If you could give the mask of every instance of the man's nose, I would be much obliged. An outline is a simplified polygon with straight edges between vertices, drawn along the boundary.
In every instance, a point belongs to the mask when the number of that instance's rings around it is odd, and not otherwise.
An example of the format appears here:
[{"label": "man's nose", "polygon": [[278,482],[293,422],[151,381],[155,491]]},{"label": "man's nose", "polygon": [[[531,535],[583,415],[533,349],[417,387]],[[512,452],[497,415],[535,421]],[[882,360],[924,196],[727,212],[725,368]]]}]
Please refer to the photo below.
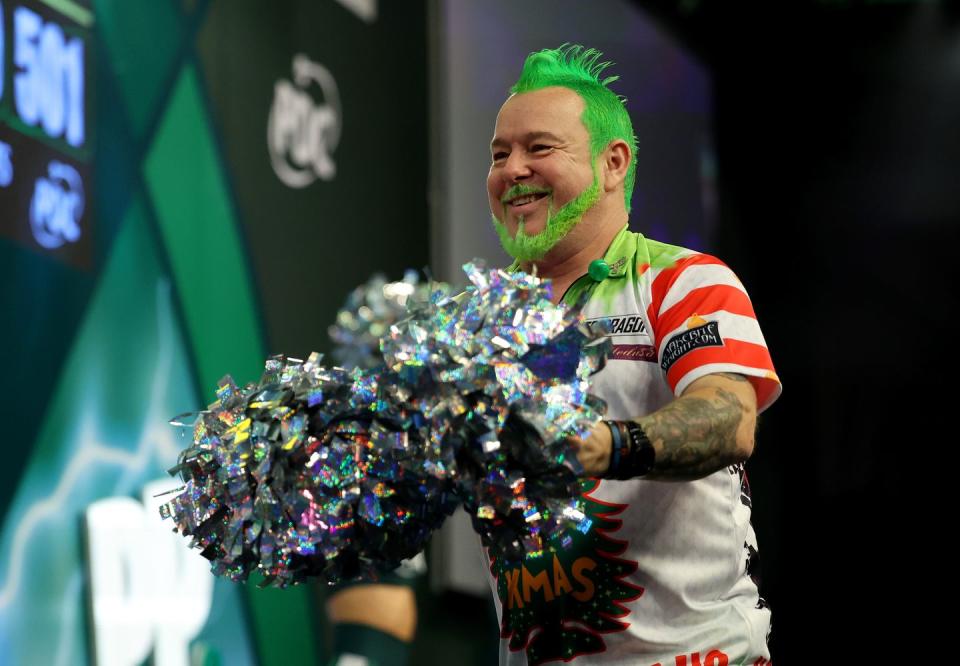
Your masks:
[{"label": "man's nose", "polygon": [[504,175],[511,181],[517,181],[525,179],[531,175],[531,171],[526,158],[520,151],[513,151],[507,158],[504,168]]}]

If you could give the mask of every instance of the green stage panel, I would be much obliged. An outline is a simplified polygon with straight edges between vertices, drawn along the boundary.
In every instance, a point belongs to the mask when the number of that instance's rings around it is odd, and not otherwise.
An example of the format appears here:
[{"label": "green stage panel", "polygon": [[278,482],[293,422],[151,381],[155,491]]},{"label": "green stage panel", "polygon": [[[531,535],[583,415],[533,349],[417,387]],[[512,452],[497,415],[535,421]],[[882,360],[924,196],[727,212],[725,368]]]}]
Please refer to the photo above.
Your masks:
[{"label": "green stage panel", "polygon": [[[93,503],[111,497],[139,498],[146,484],[159,478],[176,487],[165,471],[184,443],[166,421],[170,416],[196,407],[196,396],[184,340],[174,306],[170,281],[165,275],[142,201],[131,206],[68,355],[26,468],[2,524],[0,540],[0,649],[5,663],[81,665],[89,661],[91,631],[87,608],[95,596],[86,574],[84,512]],[[199,652],[231,664],[255,664],[252,647],[245,636],[240,589],[221,580],[214,585],[208,620],[193,642]],[[128,576],[136,576],[138,562],[145,561],[150,554],[132,549],[121,558]],[[132,617],[130,631],[146,631],[151,620]],[[156,513],[143,511],[144,521],[160,522]]]},{"label": "green stage panel", "polygon": [[[9,405],[20,418],[11,424],[14,446],[0,499],[0,651],[15,663],[90,664],[98,636],[95,606],[101,579],[95,565],[110,560],[138,581],[137,538],[121,542],[88,571],[85,555],[104,545],[95,516],[105,502],[125,507],[143,523],[155,515],[142,504],[148,483],[162,478],[187,442],[176,438],[166,419],[210,403],[218,379],[229,372],[241,383],[258,378],[268,352],[298,355],[327,347],[326,329],[347,293],[377,270],[398,277],[406,267],[424,267],[428,258],[425,6],[381,6],[376,21],[363,20],[340,4],[298,0],[269,6],[244,0],[62,0],[22,0],[51,17],[64,7],[85,21],[90,145],[84,149],[94,175],[86,193],[91,217],[89,251],[80,269],[34,249],[0,239],[0,257],[11,285],[1,299],[14,324],[5,328],[2,347],[17,352],[5,366],[17,391]],[[209,611],[188,644],[191,664],[321,664],[323,620],[310,588],[266,590],[218,581],[212,585]],[[297,56],[329,70],[336,79],[343,105],[335,177],[292,189],[275,175],[266,134],[277,82],[290,79]],[[130,611],[131,630],[116,640],[134,645],[144,623]],[[325,104],[324,91],[305,85],[314,113]],[[156,622],[156,636],[169,633],[176,622]],[[163,640],[154,637],[144,650],[161,651]],[[372,45],[398,56],[385,61]],[[3,2],[7,30],[12,4]],[[206,566],[196,551],[191,562]]]},{"label": "green stage panel", "polygon": [[186,65],[176,85],[145,162],[144,171],[195,351],[203,396],[212,400],[217,381],[229,371],[240,384],[256,379],[262,370],[263,350],[250,281],[234,215],[192,67]]},{"label": "green stage panel", "polygon": [[138,138],[143,137],[163,100],[178,66],[187,32],[174,3],[167,0],[150,2],[123,0],[93,0],[97,18],[98,34],[108,54],[115,79],[118,85],[131,127]]}]

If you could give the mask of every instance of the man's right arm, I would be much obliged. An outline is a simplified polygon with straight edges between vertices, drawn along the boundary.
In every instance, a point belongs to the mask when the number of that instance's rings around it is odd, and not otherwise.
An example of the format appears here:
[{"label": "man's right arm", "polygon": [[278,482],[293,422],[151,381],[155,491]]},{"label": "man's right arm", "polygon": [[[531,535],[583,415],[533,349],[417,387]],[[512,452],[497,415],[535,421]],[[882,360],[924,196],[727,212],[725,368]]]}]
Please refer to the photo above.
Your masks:
[{"label": "man's right arm", "polygon": [[[654,449],[654,466],[643,478],[668,481],[681,481],[698,479],[731,465],[747,460],[753,451],[757,408],[756,392],[751,382],[744,376],[732,373],[717,373],[704,376],[691,383],[681,396],[655,412],[632,420],[640,425]],[[601,421],[586,440],[579,440],[578,456],[586,476],[601,477],[609,471],[612,447],[612,436],[608,426]]]}]

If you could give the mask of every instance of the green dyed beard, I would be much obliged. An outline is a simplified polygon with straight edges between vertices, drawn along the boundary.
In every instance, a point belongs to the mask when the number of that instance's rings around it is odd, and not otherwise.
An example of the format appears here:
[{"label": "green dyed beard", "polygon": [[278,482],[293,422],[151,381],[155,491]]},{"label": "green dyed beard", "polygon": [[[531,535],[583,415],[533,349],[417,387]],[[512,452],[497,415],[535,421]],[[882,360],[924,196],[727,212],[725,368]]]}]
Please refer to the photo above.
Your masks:
[{"label": "green dyed beard", "polygon": [[[524,218],[520,216],[516,237],[511,237],[505,223],[492,214],[492,221],[503,248],[512,257],[521,261],[533,261],[541,259],[561,241],[580,221],[586,212],[600,200],[600,186],[598,174],[594,169],[594,183],[554,213],[552,199],[552,194],[548,195],[551,200],[547,215],[547,220],[543,230],[535,235],[527,235],[524,230]],[[543,191],[527,186],[519,186],[520,191],[515,194],[507,193],[511,196],[527,193],[522,189],[527,187],[530,192]]]}]

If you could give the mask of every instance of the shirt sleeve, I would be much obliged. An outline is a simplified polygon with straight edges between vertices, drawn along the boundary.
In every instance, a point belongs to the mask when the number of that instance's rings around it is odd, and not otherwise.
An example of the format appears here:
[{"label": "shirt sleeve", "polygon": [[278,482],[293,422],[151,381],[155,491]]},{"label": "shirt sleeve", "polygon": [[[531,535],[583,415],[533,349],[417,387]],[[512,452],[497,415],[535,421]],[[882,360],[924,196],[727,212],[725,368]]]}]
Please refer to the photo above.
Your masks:
[{"label": "shirt sleeve", "polygon": [[709,255],[695,253],[680,259],[668,268],[661,270],[651,282],[651,302],[647,314],[653,328],[659,364],[674,395],[679,396],[695,380],[708,374],[728,372],[744,375],[752,382],[757,394],[759,412],[771,405],[781,393],[781,385],[750,300],[743,285],[730,268],[718,259]]}]

